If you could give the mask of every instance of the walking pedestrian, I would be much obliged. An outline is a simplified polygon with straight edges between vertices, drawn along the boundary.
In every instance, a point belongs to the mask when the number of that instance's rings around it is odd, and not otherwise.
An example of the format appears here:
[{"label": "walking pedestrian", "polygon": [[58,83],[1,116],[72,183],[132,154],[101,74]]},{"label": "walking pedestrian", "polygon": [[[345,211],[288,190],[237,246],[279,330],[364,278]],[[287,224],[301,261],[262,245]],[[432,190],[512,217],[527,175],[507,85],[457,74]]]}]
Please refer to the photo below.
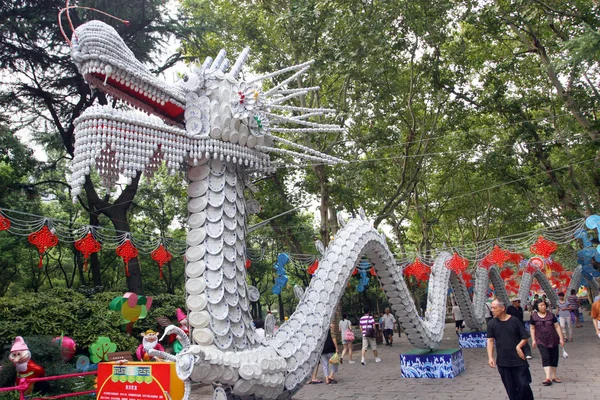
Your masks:
[{"label": "walking pedestrian", "polygon": [[536,304],[539,300],[539,295],[537,294],[536,293],[530,303],[530,312],[533,312],[535,309]]},{"label": "walking pedestrian", "polygon": [[530,321],[530,329],[532,338],[532,345],[535,349],[537,345],[542,359],[542,364],[547,378],[541,383],[545,386],[549,386],[553,383],[563,383],[557,376],[556,372],[559,356],[559,349],[557,345],[564,346],[564,341],[561,329],[555,315],[548,311],[546,303],[540,302],[538,305],[538,310],[537,314],[532,314]]},{"label": "walking pedestrian", "polygon": [[459,328],[461,334],[463,331],[463,324],[464,320],[460,308],[457,304],[455,304],[452,309],[452,315],[455,322],[455,330],[457,335],[459,335]]},{"label": "walking pedestrian", "polygon": [[337,363],[330,363],[330,360],[338,351],[337,339],[331,335],[331,331],[334,326],[332,323],[328,331],[327,335],[322,352],[321,358],[321,362],[326,384],[337,384],[334,374],[338,371],[338,367]]},{"label": "walking pedestrian", "polygon": [[570,307],[568,302],[565,298],[565,294],[562,292],[558,293],[559,300],[557,304],[557,315],[559,319],[559,324],[561,328],[563,336],[565,339],[565,341],[573,341],[572,334],[572,323]]},{"label": "walking pedestrian", "polygon": [[[515,317],[525,326],[524,317],[524,311],[521,305],[521,299],[518,297],[512,297],[511,300],[511,305],[507,309],[507,313],[512,316]],[[528,342],[523,348],[523,352],[525,353],[527,359],[532,359],[531,347]]]},{"label": "walking pedestrian", "polygon": [[378,355],[376,340],[375,323],[374,317],[370,315],[370,309],[367,307],[364,308],[364,315],[360,319],[359,323],[361,328],[362,336],[362,341],[361,364],[366,365],[365,355],[368,348],[370,346],[372,350],[375,357],[375,362],[382,362]]},{"label": "walking pedestrian", "polygon": [[567,299],[568,302],[570,307],[571,312],[574,318],[575,323],[575,327],[578,328],[584,326],[580,323],[579,314],[579,305],[580,307],[579,301],[576,294],[576,290],[575,289],[571,289],[570,294]]},{"label": "walking pedestrian", "polygon": [[591,318],[597,335],[600,339],[600,298],[598,298],[592,305],[591,314]]},{"label": "walking pedestrian", "polygon": [[386,343],[386,345],[391,347],[393,344],[393,336],[394,328],[396,323],[396,319],[390,311],[391,311],[389,307],[385,307],[385,312],[381,318],[381,326]]},{"label": "walking pedestrian", "polygon": [[[501,300],[495,299],[491,306],[494,317],[490,322],[487,328],[487,345],[488,363],[491,368],[497,367],[508,396],[510,400],[530,400],[534,399],[531,387],[531,376],[526,357],[522,349],[527,343],[529,335],[524,326],[518,319],[506,313],[506,306]],[[494,344],[496,349],[496,361],[493,356]]]},{"label": "walking pedestrian", "polygon": [[352,359],[352,346],[354,338],[354,335],[352,331],[352,326],[350,320],[348,320],[348,316],[345,313],[342,315],[342,319],[339,323],[339,328],[341,333],[343,350],[340,358],[340,362],[343,363],[343,359],[347,352],[349,355],[349,363],[352,364],[356,363]]}]

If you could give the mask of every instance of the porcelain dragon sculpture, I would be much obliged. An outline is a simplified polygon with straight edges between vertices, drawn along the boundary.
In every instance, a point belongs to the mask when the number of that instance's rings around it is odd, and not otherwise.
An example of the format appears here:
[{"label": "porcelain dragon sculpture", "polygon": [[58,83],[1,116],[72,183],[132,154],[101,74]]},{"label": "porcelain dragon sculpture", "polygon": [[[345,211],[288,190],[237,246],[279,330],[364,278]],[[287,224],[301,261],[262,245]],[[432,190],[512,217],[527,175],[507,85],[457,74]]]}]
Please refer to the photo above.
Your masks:
[{"label": "porcelain dragon sculpture", "polygon": [[[441,252],[431,269],[426,316],[421,318],[384,236],[375,230],[364,214],[347,222],[338,217],[342,227],[322,255],[319,268],[293,314],[273,335],[260,340],[255,333],[250,312],[245,270],[246,205],[244,195],[245,182],[250,173],[267,173],[272,170],[271,153],[334,165],[343,161],[279,137],[274,133],[306,133],[340,131],[341,127],[312,122],[311,118],[335,111],[328,109],[316,109],[284,104],[319,88],[287,88],[309,69],[310,61],[244,82],[238,77],[250,50],[244,49],[231,67],[223,50],[213,59],[209,58],[200,66],[193,66],[185,79],[169,85],[153,75],[134,56],[113,28],[99,21],[90,21],[75,29],[71,44],[72,58],[86,81],[94,87],[144,112],[119,110],[106,106],[91,106],[75,122],[75,153],[72,166],[73,197],[80,193],[86,177],[94,166],[109,191],[121,175],[130,180],[141,172],[151,177],[162,161],[174,173],[185,168],[188,185],[188,226],[186,260],[186,303],[189,310],[190,338],[172,325],[165,333],[178,333],[183,339],[184,350],[175,356],[161,352],[163,358],[176,362],[178,375],[185,383],[185,400],[189,398],[191,381],[215,384],[215,391],[228,398],[288,399],[300,389],[310,376],[318,360],[334,310],[354,269],[364,256],[370,259],[392,307],[412,344],[420,348],[437,348],[442,340],[448,287],[452,286],[467,323],[471,328],[480,328],[483,321],[485,296],[490,278],[503,300],[508,297],[497,268],[477,268],[474,301],[470,300],[464,282],[444,265],[451,255]],[[526,273],[523,278],[522,295],[527,295],[532,276]],[[533,274],[549,290],[549,283],[541,272]]]}]

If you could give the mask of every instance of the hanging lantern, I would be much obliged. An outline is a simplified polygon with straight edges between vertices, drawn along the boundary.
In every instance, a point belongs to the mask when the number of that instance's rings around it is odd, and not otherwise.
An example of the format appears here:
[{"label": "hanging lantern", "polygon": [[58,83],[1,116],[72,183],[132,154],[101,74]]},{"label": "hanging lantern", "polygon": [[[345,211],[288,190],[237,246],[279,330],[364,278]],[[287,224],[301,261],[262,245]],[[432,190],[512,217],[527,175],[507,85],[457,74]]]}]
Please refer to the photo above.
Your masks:
[{"label": "hanging lantern", "polygon": [[490,253],[484,257],[480,263],[481,267],[488,269],[494,265],[496,265],[500,268],[503,266],[504,262],[508,261],[509,257],[508,252],[502,249],[496,245]]},{"label": "hanging lantern", "polygon": [[307,269],[307,273],[310,275],[314,275],[318,269],[319,263],[318,259],[316,259]]},{"label": "hanging lantern", "polygon": [[138,257],[138,251],[128,238],[123,244],[116,248],[116,254],[123,259],[125,264],[125,268],[126,276],[129,277],[130,275],[128,265],[129,261],[133,258]]},{"label": "hanging lantern", "polygon": [[246,259],[245,264],[245,268],[248,269],[251,267],[252,263],[250,259]]},{"label": "hanging lantern", "polygon": [[421,281],[425,281],[429,279],[429,276],[431,269],[428,265],[424,263],[417,257],[414,262],[410,264],[404,269],[404,273],[409,276],[414,276],[417,280]]},{"label": "hanging lantern", "polygon": [[518,266],[523,259],[525,258],[523,254],[506,250],[505,252],[507,257],[506,261],[514,264]]},{"label": "hanging lantern", "polygon": [[46,251],[50,248],[56,246],[58,243],[58,237],[53,233],[49,229],[47,225],[45,225],[38,231],[33,233],[28,236],[28,241],[32,244],[36,246],[40,255],[39,261],[38,268],[42,268],[43,264],[43,256]]},{"label": "hanging lantern", "polygon": [[7,230],[9,229],[11,225],[11,221],[6,217],[4,217],[1,213],[0,216],[0,231]]},{"label": "hanging lantern", "polygon": [[356,276],[358,274],[358,270],[356,267],[352,273],[352,276]]},{"label": "hanging lantern", "polygon": [[159,279],[163,280],[163,266],[172,259],[171,253],[164,247],[162,243],[161,243],[158,248],[154,250],[151,254],[151,258],[159,264]]},{"label": "hanging lantern", "polygon": [[445,267],[459,275],[464,271],[466,270],[469,264],[468,260],[462,257],[455,252],[451,258],[445,262]]},{"label": "hanging lantern", "polygon": [[555,242],[545,239],[543,236],[539,236],[537,240],[530,248],[531,253],[542,256],[544,258],[548,258],[553,252],[557,250],[558,246]]},{"label": "hanging lantern", "polygon": [[544,266],[544,260],[539,257],[531,257],[529,261],[526,268],[525,267],[525,272],[532,274],[537,270],[542,270]]},{"label": "hanging lantern", "polygon": [[94,237],[91,232],[87,232],[89,233],[83,238],[75,241],[74,245],[76,249],[82,253],[84,260],[84,264],[83,268],[86,273],[88,269],[88,260],[91,254],[98,252],[101,248],[100,244]]},{"label": "hanging lantern", "polygon": [[513,275],[513,271],[509,268],[505,268],[500,272],[500,276],[501,276],[503,280],[506,280],[512,277]]},{"label": "hanging lantern", "polygon": [[377,276],[377,274],[374,268],[375,267],[371,267],[369,271],[372,276]]}]

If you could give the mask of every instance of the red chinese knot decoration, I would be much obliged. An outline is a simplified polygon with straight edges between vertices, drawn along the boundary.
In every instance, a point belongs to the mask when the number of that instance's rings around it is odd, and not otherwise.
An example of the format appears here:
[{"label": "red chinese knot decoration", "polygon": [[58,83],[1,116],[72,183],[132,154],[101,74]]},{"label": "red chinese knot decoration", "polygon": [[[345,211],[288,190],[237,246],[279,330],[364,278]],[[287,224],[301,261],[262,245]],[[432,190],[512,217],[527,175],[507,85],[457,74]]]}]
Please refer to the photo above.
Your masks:
[{"label": "red chinese knot decoration", "polygon": [[159,264],[159,278],[163,280],[163,266],[173,258],[171,254],[161,243],[160,246],[151,253],[151,258]]},{"label": "red chinese knot decoration", "polygon": [[417,257],[414,262],[410,264],[404,269],[404,273],[409,276],[414,276],[417,280],[421,281],[425,281],[429,279],[429,276],[431,269],[428,265],[424,263]]},{"label": "red chinese knot decoration", "polygon": [[500,247],[496,245],[489,254],[484,257],[480,263],[481,267],[488,269],[494,265],[497,265],[500,269],[504,264],[505,262],[509,262],[518,265],[520,261],[524,259],[523,255],[519,253],[514,253],[510,251],[501,249]]},{"label": "red chinese knot decoration", "polygon": [[88,267],[88,258],[94,253],[100,251],[101,247],[100,243],[95,239],[90,231],[84,238],[75,241],[74,245],[76,249],[82,253],[84,260],[84,264],[83,268],[87,273]]},{"label": "red chinese knot decoration", "polygon": [[[319,263],[318,259],[316,259],[307,269],[307,273],[310,275],[314,275],[318,269]],[[354,276],[354,273],[353,274]]]},{"label": "red chinese knot decoration", "polygon": [[445,262],[445,267],[454,272],[458,275],[459,275],[464,271],[466,270],[469,264],[468,260],[462,257],[455,252],[451,258]]},{"label": "red chinese knot decoration", "polygon": [[36,246],[40,255],[39,261],[38,268],[42,268],[43,264],[43,256],[46,251],[50,248],[56,246],[58,243],[58,237],[50,231],[47,225],[44,225],[39,231],[32,233],[28,236],[28,241],[32,244]]},{"label": "red chinese knot decoration", "polygon": [[130,275],[128,265],[129,261],[133,258],[138,257],[138,251],[128,238],[123,244],[116,248],[116,254],[124,260],[125,266],[126,276],[129,277]]},{"label": "red chinese knot decoration", "polygon": [[504,281],[505,280],[509,279],[513,276],[513,272],[512,269],[508,268],[504,268],[500,273],[500,275]]},{"label": "red chinese knot decoration", "polygon": [[539,236],[537,240],[530,248],[531,253],[542,256],[544,258],[548,258],[553,252],[557,250],[558,245],[554,242],[546,239],[542,236]]},{"label": "red chinese knot decoration", "polygon": [[0,213],[0,231],[7,230],[10,228],[11,224],[10,220],[2,215]]},{"label": "red chinese knot decoration", "polygon": [[465,271],[463,271],[460,276],[461,276],[464,282],[466,287],[469,288],[473,286],[472,277]]}]

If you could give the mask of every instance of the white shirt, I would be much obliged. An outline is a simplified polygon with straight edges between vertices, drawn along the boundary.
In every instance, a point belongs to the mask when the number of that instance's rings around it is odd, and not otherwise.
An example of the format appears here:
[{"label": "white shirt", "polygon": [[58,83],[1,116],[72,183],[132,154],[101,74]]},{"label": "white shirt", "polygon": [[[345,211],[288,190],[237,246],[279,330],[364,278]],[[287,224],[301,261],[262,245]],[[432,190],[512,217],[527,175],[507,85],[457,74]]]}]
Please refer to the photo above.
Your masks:
[{"label": "white shirt", "polygon": [[452,310],[452,313],[455,321],[459,321],[464,319],[463,318],[462,314],[458,305],[455,305]]},{"label": "white shirt", "polygon": [[395,317],[390,313],[391,314],[385,314],[381,317],[381,321],[382,329],[394,329],[394,325],[396,321]]}]

